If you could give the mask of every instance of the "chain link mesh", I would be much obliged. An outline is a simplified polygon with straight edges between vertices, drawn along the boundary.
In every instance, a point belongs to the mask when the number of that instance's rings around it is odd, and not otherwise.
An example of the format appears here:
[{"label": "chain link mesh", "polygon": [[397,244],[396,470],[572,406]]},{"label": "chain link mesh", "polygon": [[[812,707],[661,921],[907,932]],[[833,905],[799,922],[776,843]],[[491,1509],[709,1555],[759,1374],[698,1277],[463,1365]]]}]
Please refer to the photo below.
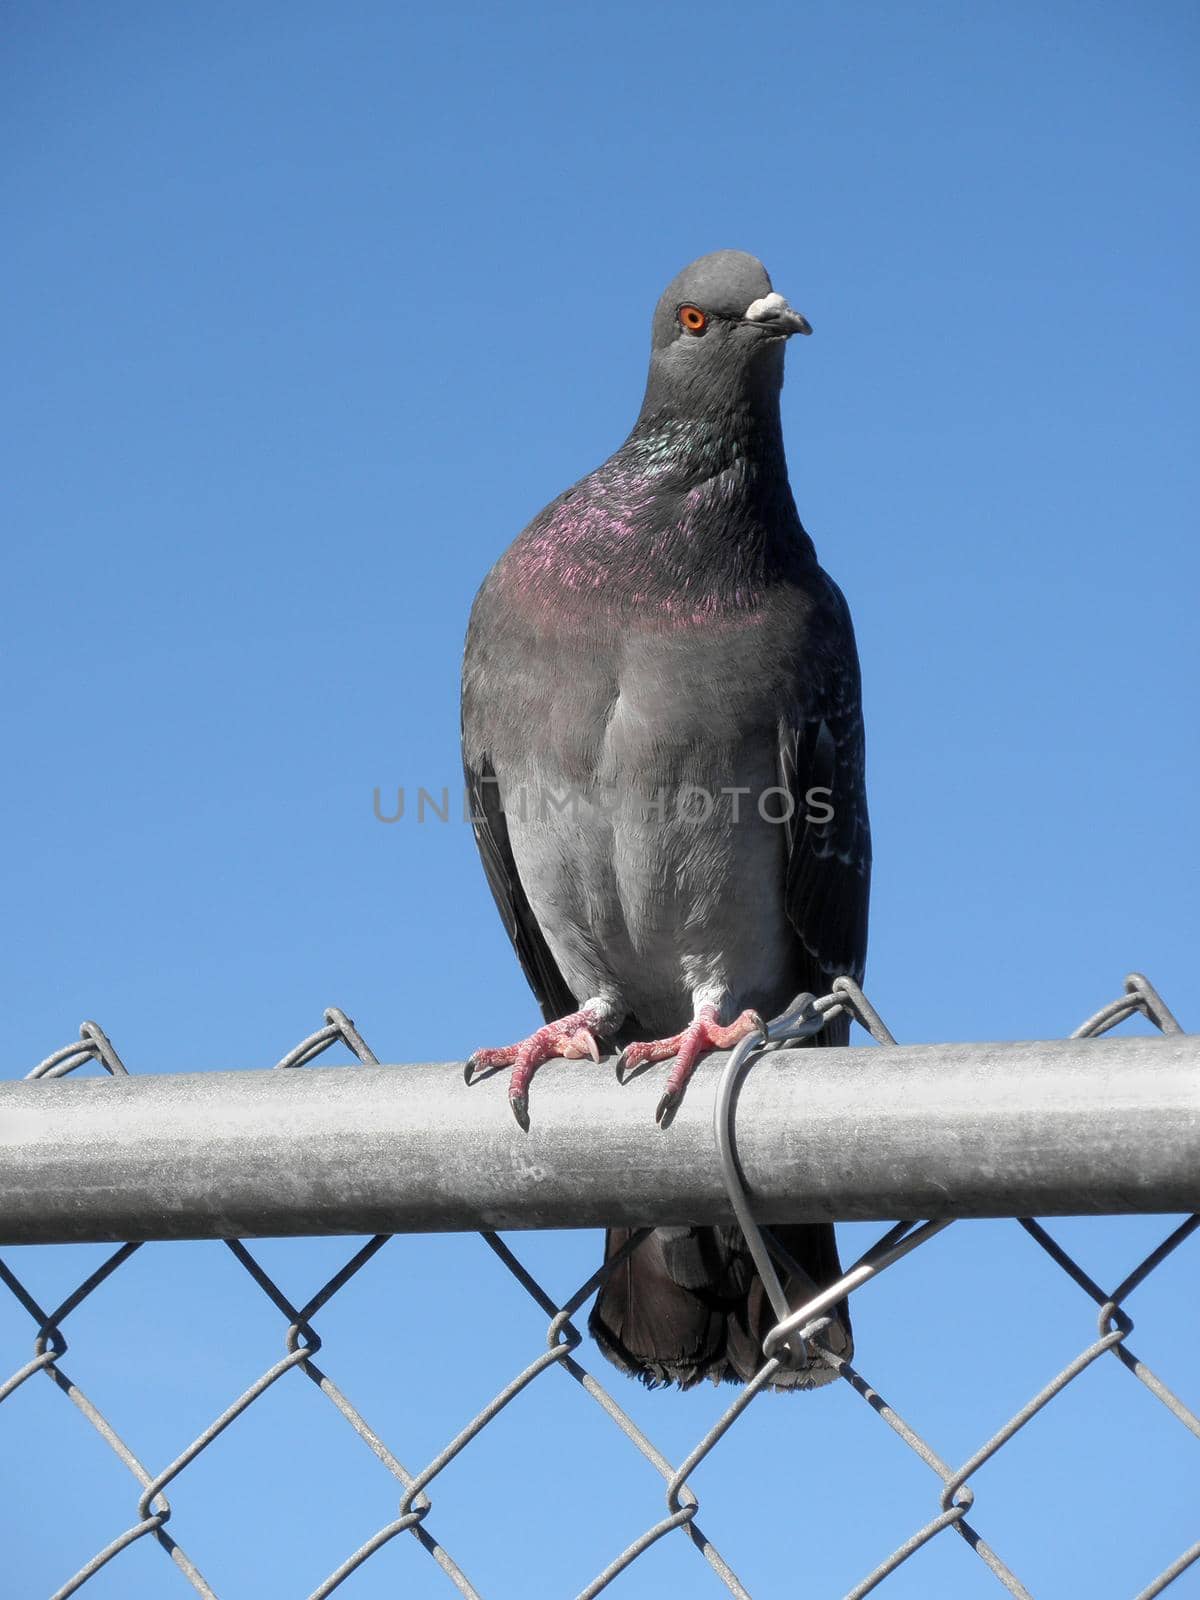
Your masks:
[{"label": "chain link mesh", "polygon": [[[151,1470],[63,1366],[69,1348],[63,1324],[143,1246],[122,1244],[52,1309],[44,1308],[8,1264],[0,1259],[0,1279],[34,1323],[33,1353],[0,1387],[0,1403],[41,1373],[74,1405],[133,1479],[137,1494],[130,1522],[53,1592],[52,1600],[74,1595],[139,1541],[155,1542],[197,1594],[216,1600],[215,1590],[176,1537],[168,1488],[277,1383],[303,1378],[313,1384],[401,1489],[396,1515],[366,1538],[312,1589],[309,1600],[324,1600],[398,1535],[409,1533],[458,1593],[481,1600],[483,1594],[439,1538],[431,1490],[442,1473],[521,1392],[555,1367],[574,1381],[664,1480],[665,1503],[579,1594],[578,1600],[598,1595],[663,1537],[678,1529],[730,1593],[748,1600],[749,1590],[700,1527],[700,1502],[688,1481],[728,1434],[790,1353],[788,1335],[821,1345],[822,1312],[848,1290],[860,1290],[953,1223],[904,1221],[889,1229],[837,1282],[788,1315],[768,1338],[763,1367],[681,1460],[672,1463],[606,1388],[576,1357],[583,1338],[572,1320],[620,1258],[595,1272],[559,1305],[505,1242],[488,1230],[479,1236],[548,1320],[545,1346],[417,1471],[405,1465],[317,1360],[322,1344],[313,1320],[390,1243],[388,1234],[367,1240],[304,1304],[295,1305],[246,1244],[228,1239],[225,1247],[283,1320],[282,1354],[166,1464]],[[974,1523],[972,1477],[1091,1365],[1108,1355],[1200,1443],[1200,1419],[1134,1352],[1128,1340],[1134,1325],[1123,1304],[1198,1229],[1200,1214],[1175,1226],[1111,1291],[1100,1286],[1045,1227],[1031,1218],[1018,1219],[1027,1236],[1097,1309],[1095,1337],[964,1461],[952,1466],[858,1369],[829,1349],[821,1351],[853,1393],[929,1470],[936,1480],[931,1516],[847,1593],[846,1600],[862,1600],[932,1540],[953,1530],[1009,1594],[1031,1600],[1030,1590]],[[1127,978],[1124,993],[1081,1025],[1070,1037],[1095,1037],[1140,1011],[1163,1032],[1181,1032],[1180,1026],[1145,977]],[[276,1070],[300,1069],[341,1043],[365,1064],[378,1061],[354,1024],[341,1010],[329,1009],[323,1026],[278,1061]],[[102,1029],[85,1022],[79,1040],[51,1054],[27,1075],[32,1079],[60,1077],[91,1061],[115,1075],[127,1070]],[[897,1042],[861,990],[844,978],[825,996],[807,1001],[805,1013],[814,1026],[846,1011],[885,1048]],[[1199,1540],[1186,1548],[1140,1590],[1136,1600],[1159,1596],[1200,1559]],[[766,1250],[778,1250],[765,1229],[758,1238]],[[632,1236],[626,1249],[637,1249],[649,1229]],[[526,1592],[543,1593],[532,1570]]]}]

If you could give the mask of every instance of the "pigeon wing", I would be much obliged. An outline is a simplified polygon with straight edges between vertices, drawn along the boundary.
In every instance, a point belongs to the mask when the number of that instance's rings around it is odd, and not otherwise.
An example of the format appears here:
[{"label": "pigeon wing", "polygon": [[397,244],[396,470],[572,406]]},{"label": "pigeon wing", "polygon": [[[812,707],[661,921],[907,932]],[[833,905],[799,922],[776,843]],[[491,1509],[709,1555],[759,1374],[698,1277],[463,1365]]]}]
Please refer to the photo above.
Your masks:
[{"label": "pigeon wing", "polygon": [[568,988],[540,930],[521,883],[509,839],[507,823],[496,778],[486,753],[475,763],[464,756],[464,771],[472,824],[487,880],[502,920],[529,983],[547,1022],[574,1011],[578,1002]]},{"label": "pigeon wing", "polygon": [[780,784],[790,795],[785,898],[786,913],[808,955],[825,978],[848,974],[861,983],[866,957],[871,845],[865,785],[865,754],[859,666],[849,611],[839,589],[826,577],[830,596],[829,625],[815,650],[806,651],[790,712],[781,719],[779,735]]}]

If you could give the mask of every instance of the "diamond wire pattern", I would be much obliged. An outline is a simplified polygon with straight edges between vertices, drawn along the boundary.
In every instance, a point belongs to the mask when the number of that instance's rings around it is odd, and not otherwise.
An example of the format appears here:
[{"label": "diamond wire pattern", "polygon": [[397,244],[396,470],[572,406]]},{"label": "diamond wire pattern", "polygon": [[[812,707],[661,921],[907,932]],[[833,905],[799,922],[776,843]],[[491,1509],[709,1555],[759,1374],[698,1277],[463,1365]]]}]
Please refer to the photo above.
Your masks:
[{"label": "diamond wire pattern", "polygon": [[[407,1469],[315,1359],[322,1345],[311,1320],[389,1243],[387,1234],[369,1239],[303,1306],[295,1307],[243,1242],[227,1239],[227,1248],[286,1321],[283,1354],[168,1464],[153,1475],[60,1364],[68,1348],[61,1324],[141,1246],[121,1245],[49,1313],[1,1260],[0,1278],[37,1325],[33,1357],[0,1386],[0,1403],[36,1373],[43,1372],[86,1418],[139,1485],[134,1520],[58,1589],[50,1600],[64,1600],[139,1539],[151,1538],[163,1549],[197,1594],[216,1600],[215,1593],[168,1527],[172,1513],[165,1489],[266,1391],[294,1368],[311,1380],[403,1489],[396,1516],[358,1547],[311,1592],[310,1600],[322,1600],[399,1533],[410,1532],[460,1594],[480,1600],[480,1593],[427,1525],[433,1505],[426,1489],[521,1391],[554,1366],[577,1382],[666,1481],[665,1514],[655,1520],[582,1590],[577,1600],[591,1600],[664,1535],[680,1529],[733,1595],[749,1600],[747,1589],[698,1525],[699,1501],[686,1482],[786,1361],[793,1359],[784,1338],[792,1332],[817,1345],[841,1378],[941,1481],[936,1513],[851,1590],[845,1600],[861,1600],[941,1532],[953,1528],[1010,1594],[1031,1600],[1028,1589],[968,1520],[975,1496],[968,1480],[1091,1364],[1108,1353],[1200,1441],[1200,1418],[1135,1355],[1127,1340],[1134,1326],[1122,1303],[1200,1226],[1200,1213],[1182,1222],[1110,1292],[1104,1292],[1039,1222],[1019,1218],[1026,1233],[1098,1308],[1098,1335],[961,1465],[952,1468],[851,1364],[822,1346],[823,1312],[843,1289],[857,1289],[947,1227],[949,1222],[897,1223],[828,1290],[792,1313],[767,1341],[768,1359],[677,1467],[667,1460],[603,1385],[572,1354],[583,1341],[571,1320],[618,1261],[597,1270],[560,1307],[498,1236],[486,1231],[480,1236],[549,1319],[546,1348],[515,1376],[416,1474]],[[1139,1011],[1165,1033],[1183,1031],[1148,981],[1136,973],[1126,980],[1124,994],[1083,1023],[1071,1037],[1095,1037]],[[85,1022],[78,1041],[52,1054],[28,1074],[31,1079],[61,1076],[93,1059],[114,1075],[127,1070],[101,1028]],[[348,1016],[331,1007],[323,1026],[277,1063],[277,1071],[303,1067],[340,1041],[369,1065],[378,1061]],[[811,1010],[826,1021],[846,1010],[884,1047],[896,1042],[860,988],[843,978]],[[1133,1600],[1153,1600],[1200,1558],[1198,1540],[1146,1585]],[[634,1250],[649,1230],[641,1230],[626,1247]]]}]

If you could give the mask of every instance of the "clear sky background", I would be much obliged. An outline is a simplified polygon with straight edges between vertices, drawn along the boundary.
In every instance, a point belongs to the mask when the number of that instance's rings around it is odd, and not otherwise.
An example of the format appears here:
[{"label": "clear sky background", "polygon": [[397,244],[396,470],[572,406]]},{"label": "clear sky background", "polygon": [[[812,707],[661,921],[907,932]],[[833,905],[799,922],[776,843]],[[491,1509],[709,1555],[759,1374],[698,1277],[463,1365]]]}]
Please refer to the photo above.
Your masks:
[{"label": "clear sky background", "polygon": [[[467,827],[373,820],[372,790],[458,785],[457,679],[466,612],[486,569],[533,513],[620,443],[640,404],[652,304],[682,263],[719,246],[755,251],[816,332],[790,353],[783,414],[798,508],[855,615],[863,661],[876,869],[868,991],[902,1040],[1060,1036],[1143,968],[1196,1027],[1197,331],[1197,14],[1189,4],[1035,3],[431,7],[255,4],[8,4],[0,21],[4,330],[4,1073],[20,1075],[94,1016],[135,1072],[268,1066],[340,1004],[386,1062],[451,1059],[528,1031],[536,1012],[494,913]],[[1111,1359],[1093,1368],[976,1479],[976,1521],[1037,1597],[1131,1596],[1199,1534],[1200,1447]],[[958,1225],[855,1299],[860,1366],[949,1460],[961,1461],[1095,1333],[1091,1305],[1011,1223]],[[838,1596],[937,1509],[936,1482],[846,1387],[809,1398],[761,1397],[696,1479],[704,1526],[759,1599]],[[662,1511],[659,1481],[566,1377],[548,1373],[435,1484],[429,1524],[487,1596],[571,1595]],[[473,1236],[394,1241],[319,1319],[325,1365],[410,1468],[420,1467],[543,1344],[545,1322]],[[292,1373],[177,1482],[171,1527],[221,1597],[302,1597],[395,1510],[395,1484],[300,1375]],[[282,1353],[283,1322],[220,1244],[146,1247],[68,1322],[68,1369],[154,1469]],[[61,1394],[38,1377],[0,1412],[0,1538],[12,1600],[40,1600],[135,1517],[134,1484]],[[1137,1351],[1195,1406],[1200,1399],[1195,1239],[1131,1300]],[[644,1394],[585,1346],[584,1358],[676,1460],[732,1395]],[[962,1541],[947,1533],[883,1588],[888,1600],[1001,1593]],[[1164,1218],[1057,1225],[1089,1270],[1112,1286],[1172,1224]],[[627,1598],[722,1592],[682,1535],[671,1535],[615,1586]],[[345,1585],[347,1600],[453,1592],[408,1536]],[[84,1592],[113,1600],[158,1600],[189,1591],[160,1550],[143,1540]],[[554,1294],[567,1294],[599,1260],[596,1234],[515,1240]],[[324,1241],[258,1246],[288,1292],[303,1299],[354,1246]],[[33,1290],[52,1303],[103,1250],[5,1251]],[[29,1317],[0,1298],[0,1369],[30,1356]],[[1200,1596],[1200,1565],[1170,1593]],[[844,1229],[847,1256],[875,1230]]]}]

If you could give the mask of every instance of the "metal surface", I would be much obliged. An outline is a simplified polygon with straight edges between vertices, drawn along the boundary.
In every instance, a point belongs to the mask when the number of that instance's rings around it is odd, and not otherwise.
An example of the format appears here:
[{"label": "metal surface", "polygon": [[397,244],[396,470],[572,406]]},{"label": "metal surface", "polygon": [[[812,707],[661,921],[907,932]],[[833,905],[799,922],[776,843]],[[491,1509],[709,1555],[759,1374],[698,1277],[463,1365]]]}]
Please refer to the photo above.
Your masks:
[{"label": "metal surface", "polygon": [[[529,1135],[504,1118],[502,1075],[466,1089],[454,1064],[66,1079],[0,1085],[0,1243],[580,1226],[733,1220],[712,1131],[714,1101],[726,1056],[703,1062],[669,1131],[659,1131],[652,1115],[661,1072],[617,1085],[610,1064],[553,1061],[536,1075]],[[736,1150],[757,1216],[769,1221],[1176,1211],[1200,1208],[1200,1035],[1156,1038],[777,1051],[758,1058],[736,1097]]]},{"label": "metal surface", "polygon": [[[441,1474],[479,1437],[522,1391],[553,1370],[577,1384],[665,1481],[665,1508],[580,1591],[579,1600],[591,1600],[662,1538],[677,1532],[685,1538],[731,1595],[750,1600],[750,1592],[723,1555],[699,1529],[700,1502],[689,1482],[760,1394],[781,1360],[793,1359],[785,1348],[790,1334],[819,1343],[824,1312],[833,1301],[852,1288],[867,1294],[878,1278],[953,1223],[942,1221],[917,1224],[901,1223],[890,1229],[832,1284],[800,1306],[791,1306],[765,1340],[763,1366],[676,1466],[655,1446],[608,1390],[575,1357],[585,1342],[572,1321],[617,1259],[601,1268],[560,1303],[539,1284],[510,1248],[492,1232],[483,1231],[482,1242],[549,1319],[545,1337],[528,1363],[505,1381],[467,1423],[460,1425],[457,1388],[449,1388],[445,1399],[456,1429],[418,1472],[408,1469],[330,1376],[324,1355],[317,1364],[322,1339],[314,1325],[330,1302],[354,1280],[363,1285],[387,1250],[389,1239],[381,1234],[354,1248],[342,1265],[302,1303],[290,1298],[247,1247],[233,1238],[225,1243],[257,1291],[270,1301],[282,1319],[280,1354],[189,1441],[190,1428],[172,1447],[171,1459],[153,1470],[141,1461],[114,1423],[63,1368],[69,1348],[65,1325],[76,1335],[75,1315],[92,1294],[110,1282],[143,1247],[125,1242],[54,1306],[44,1306],[12,1267],[0,1260],[0,1281],[32,1320],[33,1352],[0,1387],[1,1403],[41,1375],[78,1411],[131,1477],[128,1522],[116,1521],[106,1543],[55,1589],[51,1600],[63,1600],[87,1587],[115,1561],[117,1570],[107,1578],[124,1593],[135,1568],[122,1558],[134,1545],[157,1545],[196,1595],[217,1600],[216,1592],[183,1546],[167,1490],[230,1428],[276,1386],[293,1393],[311,1381],[401,1493],[393,1516],[340,1560],[312,1589],[310,1600],[324,1600],[401,1534],[408,1534],[440,1569],[429,1592],[444,1592],[449,1585],[471,1600],[490,1593],[491,1573],[470,1579],[433,1530],[442,1522],[429,1492],[442,1493]],[[1165,1224],[1159,1242],[1110,1289],[1100,1286],[1043,1225],[1025,1218],[1019,1222],[1030,1248],[1051,1261],[1079,1290],[1083,1348],[958,1465],[946,1460],[910,1421],[899,1414],[858,1370],[830,1350],[824,1353],[842,1381],[836,1387],[848,1408],[864,1402],[870,1413],[935,1476],[936,1494],[931,1516],[888,1555],[877,1545],[878,1533],[864,1503],[860,1562],[876,1564],[850,1591],[845,1600],[862,1600],[942,1533],[957,1533],[964,1563],[978,1559],[1008,1594],[1030,1600],[1030,1592],[1013,1569],[1011,1550],[1004,1559],[982,1536],[978,1525],[974,1477],[1001,1449],[1022,1449],[1015,1441],[1026,1425],[1096,1363],[1113,1362],[1194,1439],[1200,1442],[1200,1418],[1130,1348],[1133,1323],[1125,1305],[1154,1274],[1183,1270],[1184,1247],[1200,1238],[1199,1213],[1176,1224]],[[1156,1087],[1161,1092],[1172,1075],[1183,1074],[1194,1083],[1194,1054],[1186,1048],[1179,1052],[1179,1026],[1146,980],[1135,975],[1126,981],[1125,995],[1090,1018],[1078,1035],[1102,1033],[1138,1010],[1170,1037],[1155,1056],[1145,1053],[1152,1040],[1126,1040],[1118,1053],[1093,1044],[1083,1047],[1119,1079],[1104,1079],[1097,1087],[1104,1092],[1119,1089],[1115,1099],[1093,1107],[1089,1117],[1067,1107],[1059,1133],[1073,1125],[1089,1130],[1089,1160],[1096,1160],[1104,1147],[1096,1128],[1109,1127],[1114,1167],[1161,1165],[1160,1144],[1168,1143],[1176,1161],[1185,1159],[1186,1141],[1168,1121],[1145,1123],[1153,1097],[1131,1098],[1131,1061],[1140,1075],[1167,1075]],[[715,1103],[710,1087],[701,1100],[716,1112],[717,1142],[728,1156],[721,1173],[741,1206],[745,1203],[733,1147],[747,1140],[742,1117],[754,1104],[750,1090],[755,1080],[788,1063],[766,1056],[751,1060],[762,1044],[749,1041],[740,1060],[727,1064],[729,1094]],[[830,994],[804,1005],[778,1028],[787,1033],[787,1021],[805,1031],[843,1011],[849,1011],[888,1050],[829,1052],[840,1062],[859,1054],[874,1057],[871,1081],[881,1093],[890,1064],[906,1057],[862,993],[847,980],[838,980]],[[364,1067],[310,1075],[315,1079],[363,1077],[371,1093],[376,1059],[350,1020],[337,1010],[326,1012],[326,1026],[302,1042],[277,1065],[301,1068],[338,1042],[348,1046]],[[95,1024],[85,1024],[80,1042],[59,1051],[35,1068],[30,1077],[53,1080],[88,1062],[98,1063],[125,1086],[131,1082],[113,1046]],[[1189,1518],[1183,1544],[1163,1567],[1163,1552],[1145,1553],[1137,1600],[1149,1600],[1165,1592],[1200,1561],[1195,1521]],[[65,1472],[46,1503],[49,1527],[64,1531],[79,1500],[91,1501],[96,1488],[89,1468]],[[1029,1507],[1041,1540],[1050,1527],[1058,1539],[1077,1545],[1082,1532],[1069,1518],[1064,1495]],[[177,1294],[180,1267],[188,1253],[185,1247],[149,1246],[141,1257],[144,1275],[153,1259],[167,1266],[166,1293]],[[548,1592],[539,1582],[537,1538],[530,1529],[520,1546],[522,1581],[528,1593]],[[182,1110],[167,1140],[160,1136],[157,1181],[181,1159],[171,1142],[188,1143],[188,1126]],[[384,1358],[397,1385],[413,1378],[414,1370],[396,1350],[397,1329],[388,1329]],[[1038,1090],[1039,1117],[1045,1118],[1062,1086],[1057,1077],[1059,1064],[1069,1059],[1052,1052],[1055,1073]],[[996,1107],[1007,1097],[997,1096],[976,1105],[975,1141],[993,1122],[1007,1126]],[[970,1361],[954,1360],[944,1365],[944,1382],[970,1388],[978,1379]],[[571,1446],[571,1426],[563,1409],[565,1435],[542,1441],[547,1459],[558,1463]],[[507,1593],[513,1553],[504,1540],[495,1554],[495,1579]],[[754,1531],[762,1540],[794,1541],[797,1532],[790,1523],[783,1527],[765,1524]],[[320,1459],[305,1464],[305,1497],[320,1496]],[[493,1113],[514,1141],[519,1135],[500,1098],[486,1097]],[[99,1142],[121,1136],[112,1119],[91,1131],[92,1160]],[[718,1502],[723,1491],[718,1470],[710,1464],[704,1474],[705,1493]],[[938,1119],[930,1128],[924,1144],[940,1150],[947,1140],[947,1123]],[[1068,1103],[1083,1090],[1088,1074],[1067,1072]],[[24,1095],[48,1092],[47,1104],[63,1104],[53,1084],[26,1085]],[[656,1092],[652,1080],[638,1095],[648,1126]],[[226,1132],[243,1155],[253,1152],[254,1144],[243,1126],[240,1138],[227,1127]],[[189,1542],[198,1513],[185,1499],[181,1516]],[[154,1146],[153,1130],[141,1127],[134,1142],[144,1154]],[[818,1065],[824,1053],[804,1051],[798,1066],[805,1071]],[[774,1243],[747,1213],[746,1222],[764,1249]],[[130,1357],[140,1363],[147,1356],[140,1339],[134,1338]],[[1057,1146],[1044,1152],[1046,1161],[1074,1158]],[[79,1203],[82,1207],[102,1202],[102,1195],[90,1190]],[[801,1471],[817,1437],[811,1436],[798,1457]],[[36,1529],[15,1529],[12,1541],[37,1537]],[[1120,1461],[1120,1440],[1108,1437],[1105,1447]],[[1010,1518],[1002,1533],[1006,1546],[1016,1537]],[[261,1074],[262,1079],[303,1078],[311,1074]],[[18,1450],[21,1418],[34,1415],[14,1408]],[[657,1149],[669,1138],[654,1128],[650,1138]],[[85,1313],[77,1330],[86,1345],[89,1330]],[[597,1097],[587,1104],[608,1114],[608,1102]],[[1039,1052],[1045,1060],[1045,1047],[985,1047]],[[106,1349],[97,1380],[116,1353]],[[1026,1334],[1037,1327],[1040,1319],[1017,1324]],[[626,1249],[638,1249],[645,1234],[632,1236]],[[930,1354],[921,1342],[914,1347],[914,1360]],[[754,1506],[741,1483],[739,1505]],[[744,1103],[733,1093],[743,1072]],[[912,1060],[930,1058],[931,1050],[911,1051]],[[819,1528],[805,1526],[804,1538],[819,1538]],[[236,1470],[235,1461],[223,1456],[222,1471]],[[1137,1541],[1137,1530],[1126,1528],[1121,1537]],[[54,1151],[43,1145],[42,1155],[53,1164]],[[251,1498],[257,1478],[251,1478],[244,1491]],[[383,1075],[393,1085],[399,1076],[393,1069]],[[241,1075],[213,1075],[216,1084]],[[545,1126],[561,1131],[561,1120],[551,1119]],[[955,1047],[959,1055],[973,1055],[972,1047]],[[1128,1145],[1146,1138],[1151,1140],[1130,1152]],[[1165,1303],[1160,1292],[1156,1309],[1161,1317]],[[910,1582],[921,1583],[920,1563]],[[271,1130],[260,1129],[258,1136],[271,1140]],[[391,1422],[400,1427],[404,1408]],[[22,1094],[14,1103],[33,1104]],[[935,1430],[944,1433],[944,1415]],[[926,1586],[909,1592],[934,1592]],[[847,1123],[841,1133],[855,1133]],[[457,1161],[452,1178],[459,1182]],[[190,1104],[185,1093],[178,1105]],[[110,1104],[134,1105],[123,1099]],[[1033,1077],[1022,1080],[1028,1090]]]}]

